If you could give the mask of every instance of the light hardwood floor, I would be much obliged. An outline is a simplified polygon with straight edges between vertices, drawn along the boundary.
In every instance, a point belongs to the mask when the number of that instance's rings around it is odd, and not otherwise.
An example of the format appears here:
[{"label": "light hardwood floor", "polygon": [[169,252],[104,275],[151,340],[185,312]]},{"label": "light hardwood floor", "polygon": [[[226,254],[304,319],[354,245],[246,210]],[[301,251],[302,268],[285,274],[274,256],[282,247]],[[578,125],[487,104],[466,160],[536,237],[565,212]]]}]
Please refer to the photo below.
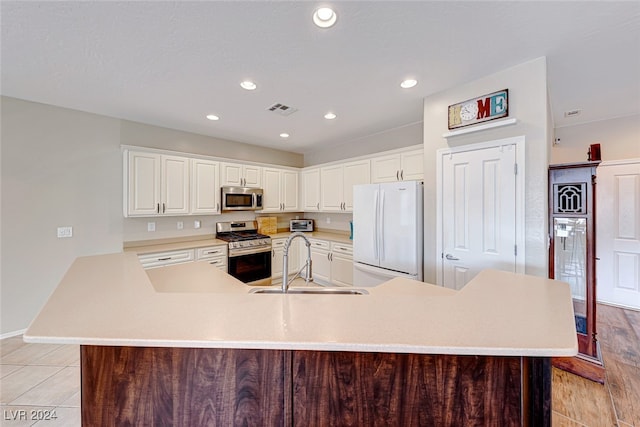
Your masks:
[{"label": "light hardwood floor", "polygon": [[[553,369],[553,426],[566,427],[586,426],[591,427],[617,426],[621,427],[640,426],[640,312],[598,305],[598,329],[606,370],[606,380],[604,386],[559,370]],[[0,405],[2,410],[0,425],[9,427],[28,426],[48,427],[63,426],[67,427],[80,426],[80,400],[79,347],[72,345],[25,344],[19,336],[0,341]],[[56,419],[40,420],[34,419],[55,413]]]}]

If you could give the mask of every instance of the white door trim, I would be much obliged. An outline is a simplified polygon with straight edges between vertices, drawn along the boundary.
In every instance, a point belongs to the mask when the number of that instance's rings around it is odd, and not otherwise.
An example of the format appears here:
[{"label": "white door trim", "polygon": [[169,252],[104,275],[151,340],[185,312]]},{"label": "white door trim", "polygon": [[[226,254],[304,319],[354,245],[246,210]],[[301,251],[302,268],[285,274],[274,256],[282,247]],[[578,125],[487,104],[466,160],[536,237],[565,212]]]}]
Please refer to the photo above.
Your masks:
[{"label": "white door trim", "polygon": [[443,207],[443,158],[454,153],[473,151],[509,145],[516,145],[516,153],[517,170],[516,179],[516,228],[515,232],[517,249],[516,260],[516,273],[525,273],[525,208],[524,204],[525,178],[525,136],[517,136],[508,138],[455,147],[445,148],[437,150],[436,179],[437,199],[436,214],[436,259],[437,271],[436,284],[443,286],[443,229],[442,225],[443,217],[442,211]]}]

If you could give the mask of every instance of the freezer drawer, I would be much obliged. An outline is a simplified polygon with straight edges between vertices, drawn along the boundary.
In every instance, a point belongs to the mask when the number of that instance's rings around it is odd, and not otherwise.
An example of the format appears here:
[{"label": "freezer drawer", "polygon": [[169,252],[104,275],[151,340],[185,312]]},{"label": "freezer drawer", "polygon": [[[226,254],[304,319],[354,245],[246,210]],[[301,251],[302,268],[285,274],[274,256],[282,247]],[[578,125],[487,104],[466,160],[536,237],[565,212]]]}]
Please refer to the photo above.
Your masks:
[{"label": "freezer drawer", "polygon": [[359,263],[354,263],[353,284],[356,287],[372,287],[377,286],[396,277],[401,277],[413,280],[419,280],[417,275],[412,275],[394,271]]}]

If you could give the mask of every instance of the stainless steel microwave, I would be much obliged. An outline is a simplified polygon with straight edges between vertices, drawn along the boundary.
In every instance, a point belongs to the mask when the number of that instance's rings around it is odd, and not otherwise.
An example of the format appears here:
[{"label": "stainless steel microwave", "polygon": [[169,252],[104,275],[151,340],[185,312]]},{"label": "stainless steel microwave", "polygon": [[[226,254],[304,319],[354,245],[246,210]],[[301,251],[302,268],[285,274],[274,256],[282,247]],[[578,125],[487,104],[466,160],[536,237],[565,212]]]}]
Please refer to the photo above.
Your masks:
[{"label": "stainless steel microwave", "polygon": [[263,207],[263,190],[259,188],[226,186],[221,188],[221,195],[222,211],[246,211],[261,210]]}]

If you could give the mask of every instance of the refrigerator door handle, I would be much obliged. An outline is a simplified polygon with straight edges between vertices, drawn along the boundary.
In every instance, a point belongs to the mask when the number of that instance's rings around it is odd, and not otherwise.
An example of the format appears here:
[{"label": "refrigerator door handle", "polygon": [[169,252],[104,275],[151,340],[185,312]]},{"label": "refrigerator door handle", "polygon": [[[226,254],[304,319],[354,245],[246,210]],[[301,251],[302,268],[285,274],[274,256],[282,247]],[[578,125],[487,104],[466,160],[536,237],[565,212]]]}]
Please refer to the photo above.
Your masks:
[{"label": "refrigerator door handle", "polygon": [[378,241],[379,235],[378,231],[379,225],[378,212],[378,199],[379,191],[375,189],[374,196],[374,257],[377,261],[379,259],[378,250]]},{"label": "refrigerator door handle", "polygon": [[384,251],[384,231],[385,233],[384,226],[384,202],[385,204],[384,198],[385,192],[381,188],[380,193],[381,193],[380,200],[380,219],[378,225],[379,229],[380,243],[379,248],[380,246],[380,252],[379,261],[383,261],[385,256]]}]

